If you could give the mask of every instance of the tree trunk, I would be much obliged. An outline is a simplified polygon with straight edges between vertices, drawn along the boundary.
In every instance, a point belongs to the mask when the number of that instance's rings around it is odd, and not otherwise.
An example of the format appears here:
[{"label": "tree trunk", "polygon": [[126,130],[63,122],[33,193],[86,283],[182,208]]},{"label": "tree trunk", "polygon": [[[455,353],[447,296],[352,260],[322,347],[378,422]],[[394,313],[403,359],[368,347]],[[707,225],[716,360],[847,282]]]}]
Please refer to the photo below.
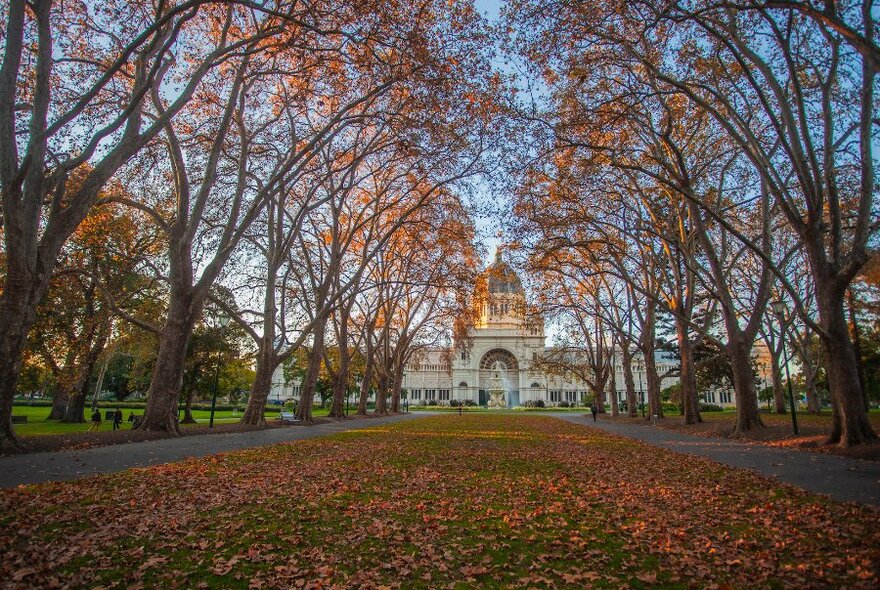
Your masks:
[{"label": "tree trunk", "polygon": [[[730,337],[726,350],[730,360],[735,394],[737,419],[733,435],[737,436],[741,434],[764,426],[759,415],[758,401],[751,361],[751,354],[752,344],[741,331]],[[728,321],[737,321],[734,317]]]},{"label": "tree trunk", "polygon": [[340,354],[340,364],[333,381],[333,390],[331,406],[329,416],[336,418],[345,418],[345,398],[347,393],[348,377],[349,371],[347,354]]},{"label": "tree trunk", "polygon": [[683,415],[686,424],[693,424],[702,422],[699,409],[694,361],[693,343],[687,334],[688,326],[683,320],[677,319],[676,323],[677,335],[681,359],[680,366],[680,377]]},{"label": "tree trunk", "polygon": [[326,323],[326,317],[315,324],[313,340],[313,346],[309,356],[309,364],[305,375],[303,381],[299,403],[297,409],[297,419],[310,423],[313,422],[312,411],[312,407],[321,365],[323,358],[323,353]]},{"label": "tree trunk", "polygon": [[364,374],[362,380],[359,396],[357,414],[364,416],[367,414],[367,406],[369,394],[372,384],[372,379],[373,367],[372,363],[368,361],[366,365]]},{"label": "tree trunk", "polygon": [[82,423],[86,422],[84,415],[84,410],[88,393],[87,388],[88,383],[86,382],[81,384],[81,389],[76,394],[69,397],[62,422],[69,423]]},{"label": "tree trunk", "polygon": [[258,355],[255,375],[245,411],[241,419],[241,424],[256,425],[265,425],[265,409],[272,385],[272,378],[278,366],[278,361],[274,349],[266,350],[264,342],[262,348]]},{"label": "tree trunk", "polygon": [[869,422],[863,394],[859,383],[857,363],[843,308],[843,293],[837,293],[826,285],[816,280],[817,302],[823,332],[819,335],[825,351],[825,362],[832,399],[833,409],[832,433],[827,441],[845,447],[871,443],[878,439]]},{"label": "tree trunk", "polygon": [[816,368],[803,363],[802,366],[802,372],[804,376],[805,384],[805,390],[807,401],[807,411],[811,414],[819,414],[821,409],[815,378],[816,376]]},{"label": "tree trunk", "polygon": [[653,345],[648,348],[649,353],[644,355],[644,365],[647,396],[647,413],[646,418],[650,419],[654,416],[660,418],[664,418],[661,396],[661,380],[658,374]]},{"label": "tree trunk", "polygon": [[201,311],[203,298],[195,298],[191,292],[183,294],[176,293],[172,290],[167,318],[159,336],[159,348],[147,396],[147,400],[143,420],[139,426],[140,430],[179,433],[177,422],[179,399],[185,368],[186,353],[195,322]]},{"label": "tree trunk", "polygon": [[[51,268],[43,271],[46,275],[45,280],[41,281],[34,277],[24,257],[24,244],[13,238],[21,236],[21,227],[15,228],[9,226],[9,219],[4,219],[4,228],[7,259],[7,266],[0,298],[0,451],[20,449],[12,424],[13,402],[15,397],[28,335],[35,319],[37,305],[45,295],[48,285],[48,276],[51,272]],[[19,256],[16,256],[14,250],[18,250]]]},{"label": "tree trunk", "polygon": [[394,374],[391,392],[391,403],[390,412],[395,414],[400,412],[400,400],[402,385],[402,373],[403,375],[402,367],[398,367]]},{"label": "tree trunk", "polygon": [[635,387],[635,382],[632,371],[632,362],[633,356],[631,351],[627,345],[622,348],[622,364],[625,387],[626,387],[627,413],[629,417],[636,417],[638,413],[636,392]]},{"label": "tree trunk", "polygon": [[343,307],[337,317],[338,327],[339,366],[333,381],[333,386],[332,401],[329,416],[336,418],[345,418],[345,400],[348,390],[350,355],[348,347],[348,315]]},{"label": "tree trunk", "polygon": [[384,367],[380,376],[376,396],[374,414],[383,415],[387,415],[387,410],[386,403],[389,379],[388,374],[388,368]]},{"label": "tree trunk", "polygon": [[661,398],[661,381],[658,375],[655,356],[656,326],[656,310],[655,303],[648,301],[644,316],[644,321],[639,339],[639,347],[643,357],[645,383],[639,385],[647,388],[647,418],[651,419],[654,415],[660,418],[664,417]]},{"label": "tree trunk", "polygon": [[67,392],[56,384],[53,394],[52,402],[52,406],[49,414],[46,420],[61,420],[64,418],[69,398]]},{"label": "tree trunk", "polygon": [[[258,343],[258,349],[256,363],[256,371],[245,411],[241,420],[241,424],[256,425],[265,425],[265,409],[272,385],[272,377],[279,364],[279,360],[276,351],[276,322],[277,310],[276,299],[277,275],[280,257],[269,256],[266,278],[266,289],[264,293],[263,304],[262,335]],[[274,244],[276,237],[274,231],[274,226],[270,223],[270,243]],[[274,207],[271,203],[267,210],[270,214]]]},{"label": "tree trunk", "polygon": [[[67,391],[68,402],[62,422],[69,423],[85,423],[84,409],[88,392],[88,380],[100,354],[104,349],[106,342],[106,337],[102,333],[88,351],[86,357],[81,361],[81,365],[76,367],[74,375]],[[96,395],[100,394],[100,389],[103,383],[103,376],[106,372],[110,357],[106,358],[101,370],[101,374],[96,385]]]},{"label": "tree trunk", "polygon": [[778,414],[786,414],[784,398],[785,390],[783,382],[783,370],[781,366],[781,359],[779,355],[771,353],[771,373],[773,392],[774,411]]},{"label": "tree trunk", "polygon": [[609,388],[611,399],[611,417],[617,417],[619,413],[618,402],[618,397],[616,387],[616,372],[614,368],[612,364],[612,369],[610,373]]},{"label": "tree trunk", "polygon": [[606,404],[604,384],[603,382],[594,392],[594,394],[600,415],[605,413],[605,402]]},{"label": "tree trunk", "polygon": [[857,373],[864,400],[866,411],[869,407],[869,402],[867,397],[866,382],[862,360],[861,341],[861,335],[856,313],[856,303],[852,287],[847,289],[847,306],[849,318],[849,325],[850,331],[856,363]]},{"label": "tree trunk", "polygon": [[196,388],[196,383],[198,378],[199,366],[197,365],[193,367],[188,384],[184,410],[184,417],[180,424],[193,424],[197,422],[192,415],[192,402]]}]

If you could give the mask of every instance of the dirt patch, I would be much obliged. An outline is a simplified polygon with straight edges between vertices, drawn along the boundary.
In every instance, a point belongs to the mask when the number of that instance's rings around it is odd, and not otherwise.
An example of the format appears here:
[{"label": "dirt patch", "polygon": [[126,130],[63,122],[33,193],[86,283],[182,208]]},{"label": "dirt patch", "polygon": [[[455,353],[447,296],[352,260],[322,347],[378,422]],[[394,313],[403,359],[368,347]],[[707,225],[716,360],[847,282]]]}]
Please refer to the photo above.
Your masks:
[{"label": "dirt patch", "polygon": [[[729,438],[776,447],[794,449],[818,453],[831,454],[872,461],[880,461],[880,443],[852,448],[841,448],[834,445],[826,445],[825,441],[830,431],[830,419],[828,425],[799,424],[799,434],[794,436],[790,423],[782,424],[776,423],[780,418],[776,416],[762,416],[766,427],[736,437],[732,437],[735,425],[735,417],[729,413],[721,417],[711,414],[704,417],[705,421],[698,424],[685,424],[682,417],[668,417],[658,421],[657,427],[686,434],[708,438]],[[652,425],[643,419],[620,416],[608,420],[646,426]]]},{"label": "dirt patch", "polygon": [[[80,450],[96,447],[170,438],[176,436],[163,432],[150,432],[126,430],[93,432],[83,432],[22,437],[19,440],[23,447],[15,454],[71,450]],[[181,429],[181,436],[236,433],[278,428],[298,428],[311,426],[303,423],[284,423],[277,419],[271,419],[263,426],[254,426],[237,423],[216,424],[212,430],[205,426],[189,426]],[[322,424],[339,421],[338,419],[322,418],[315,418],[311,425]],[[366,416],[352,415],[345,420],[368,419],[376,416],[370,414]]]}]

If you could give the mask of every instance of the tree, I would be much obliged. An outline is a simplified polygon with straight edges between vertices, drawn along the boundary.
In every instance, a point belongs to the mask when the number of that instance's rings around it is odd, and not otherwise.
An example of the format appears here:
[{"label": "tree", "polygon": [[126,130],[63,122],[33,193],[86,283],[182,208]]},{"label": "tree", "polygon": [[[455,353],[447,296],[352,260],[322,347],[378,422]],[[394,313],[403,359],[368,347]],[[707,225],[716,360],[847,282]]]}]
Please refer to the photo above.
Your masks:
[{"label": "tree", "polygon": [[[652,75],[661,90],[679,94],[711,117],[759,176],[761,185],[798,237],[806,253],[816,293],[817,322],[799,311],[804,322],[811,322],[825,346],[834,406],[834,426],[830,441],[845,446],[871,442],[877,438],[867,420],[852,340],[848,332],[843,307],[846,289],[867,259],[868,238],[876,229],[873,210],[874,170],[871,136],[876,107],[874,103],[874,24],[869,3],[832,6],[821,16],[807,3],[770,3],[656,2],[645,0],[603,11],[556,2],[550,10],[530,11],[528,2],[515,2],[509,14],[519,27],[531,26],[530,34],[521,36],[524,51],[548,72],[559,66],[601,86],[609,68]],[[760,242],[728,225],[724,227],[766,263],[773,265]],[[727,219],[703,200],[686,194],[688,200],[723,225]],[[792,298],[795,291],[778,265],[773,272]]]},{"label": "tree", "polygon": [[[101,190],[125,163],[158,136],[163,127],[187,105],[207,73],[242,46],[238,43],[211,45],[211,29],[224,19],[216,20],[199,0],[174,4],[137,2],[118,3],[113,10],[92,10],[86,3],[60,4],[45,0],[29,3],[24,0],[11,0],[5,9],[4,53],[0,67],[0,196],[3,213],[3,236],[6,256],[0,304],[0,448],[17,445],[11,423],[12,401],[21,367],[26,340],[36,318],[36,308],[45,297],[58,258],[66,241],[94,206]],[[201,49],[185,60],[174,61],[172,48],[183,39]],[[148,94],[164,96],[164,107],[159,111],[151,110]],[[84,173],[74,191],[69,180],[74,173]],[[232,25],[231,5],[227,20]]]}]

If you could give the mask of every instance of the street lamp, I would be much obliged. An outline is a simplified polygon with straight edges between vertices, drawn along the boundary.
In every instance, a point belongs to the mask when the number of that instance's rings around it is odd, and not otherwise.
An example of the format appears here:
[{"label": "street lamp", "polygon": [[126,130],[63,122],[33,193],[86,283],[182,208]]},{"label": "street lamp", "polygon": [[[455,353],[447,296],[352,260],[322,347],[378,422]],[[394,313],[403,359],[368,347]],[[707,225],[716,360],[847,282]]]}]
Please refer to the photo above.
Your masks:
[{"label": "street lamp", "polygon": [[[209,424],[209,428],[213,428],[216,404],[218,388],[220,361],[220,347],[218,342],[216,366],[215,367],[215,377],[213,387],[212,401]],[[215,318],[220,328],[220,336],[228,324],[231,318],[221,313]]]},{"label": "street lamp", "polygon": [[793,395],[791,382],[788,365],[788,358],[786,350],[786,333],[784,321],[784,315],[786,311],[786,306],[784,302],[780,301],[771,302],[771,308],[777,316],[780,326],[780,334],[782,346],[783,359],[786,375],[791,413],[793,433],[797,436],[799,433]]}]

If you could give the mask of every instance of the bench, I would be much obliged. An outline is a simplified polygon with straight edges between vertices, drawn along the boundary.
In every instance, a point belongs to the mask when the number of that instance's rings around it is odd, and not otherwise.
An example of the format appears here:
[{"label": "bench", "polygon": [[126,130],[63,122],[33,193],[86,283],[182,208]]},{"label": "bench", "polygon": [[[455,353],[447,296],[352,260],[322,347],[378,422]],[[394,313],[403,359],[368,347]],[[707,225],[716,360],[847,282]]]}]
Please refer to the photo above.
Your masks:
[{"label": "bench", "polygon": [[27,421],[28,416],[26,415],[12,415],[11,419],[12,423],[26,423]]},{"label": "bench", "polygon": [[301,420],[297,419],[295,413],[291,412],[281,412],[279,417],[280,421],[285,422],[297,422]]}]

